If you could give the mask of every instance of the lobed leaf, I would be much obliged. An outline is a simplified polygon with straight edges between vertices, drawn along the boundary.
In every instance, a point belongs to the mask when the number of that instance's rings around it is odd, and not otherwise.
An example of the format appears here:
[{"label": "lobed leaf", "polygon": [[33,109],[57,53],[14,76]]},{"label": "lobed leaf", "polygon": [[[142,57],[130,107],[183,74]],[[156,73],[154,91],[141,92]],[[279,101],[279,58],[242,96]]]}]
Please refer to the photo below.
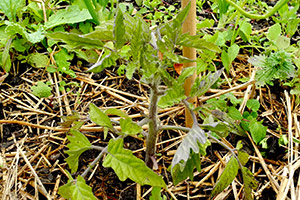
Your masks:
[{"label": "lobed leaf", "polygon": [[223,68],[213,73],[215,74],[210,74],[201,78],[197,78],[191,89],[190,97],[196,96],[200,96],[204,94],[208,89],[210,89],[213,84],[218,80],[221,75],[223,71]]},{"label": "lobed leaf", "polygon": [[123,139],[119,139],[115,140],[111,139],[108,145],[108,153],[103,163],[103,167],[112,167],[115,172],[121,181],[125,181],[128,178],[139,184],[144,185],[148,185],[160,187],[166,187],[166,186],[162,178],[146,166],[144,162],[133,155],[131,151],[123,148]]},{"label": "lobed leaf", "polygon": [[178,164],[179,164],[181,172],[182,171],[183,171],[190,156],[190,152],[191,150],[196,154],[200,152],[199,143],[202,144],[206,144],[205,146],[207,146],[208,141],[205,132],[198,125],[194,124],[181,143],[178,148],[175,155],[174,155],[171,166],[172,166],[172,172],[174,167]]},{"label": "lobed leaf", "polygon": [[67,199],[78,200],[97,200],[97,198],[93,195],[92,188],[86,184],[84,179],[82,176],[78,176],[76,180],[70,179],[67,184],[63,185],[64,186],[59,187],[58,194],[60,194],[63,198]]},{"label": "lobed leaf", "polygon": [[79,131],[72,128],[71,128],[69,132],[71,134],[67,136],[67,139],[71,142],[66,146],[70,149],[64,152],[69,155],[69,157],[65,159],[69,166],[69,169],[70,167],[72,173],[74,173],[77,171],[78,167],[78,161],[79,157],[83,152],[87,150],[92,146],[88,139],[80,132]]},{"label": "lobed leaf", "polygon": [[176,165],[171,169],[171,173],[173,181],[173,184],[176,185],[180,182],[188,178],[189,177],[192,181],[194,177],[194,169],[196,168],[199,173],[201,169],[201,167],[200,162],[201,164],[200,155],[202,154],[192,152],[190,155],[188,160],[187,160],[185,165],[183,169],[180,169],[180,165]]}]

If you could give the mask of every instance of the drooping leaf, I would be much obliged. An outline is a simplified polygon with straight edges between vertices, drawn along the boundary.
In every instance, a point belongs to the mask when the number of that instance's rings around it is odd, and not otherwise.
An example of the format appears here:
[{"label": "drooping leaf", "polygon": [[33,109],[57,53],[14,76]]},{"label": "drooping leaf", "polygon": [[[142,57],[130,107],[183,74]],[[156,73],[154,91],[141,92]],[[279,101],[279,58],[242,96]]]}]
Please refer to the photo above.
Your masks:
[{"label": "drooping leaf", "polygon": [[191,149],[196,154],[200,152],[199,145],[200,144],[207,144],[207,137],[204,130],[201,129],[198,125],[194,124],[181,143],[178,148],[175,155],[174,156],[172,162],[172,170],[178,163],[182,172],[190,156]]},{"label": "drooping leaf", "polygon": [[215,74],[210,74],[201,78],[197,78],[195,81],[195,82],[192,87],[190,96],[192,97],[195,96],[200,96],[204,94],[208,89],[210,89],[213,84],[218,80],[221,75],[223,71],[223,68],[213,73]]},{"label": "drooping leaf", "polygon": [[59,123],[61,126],[66,127],[70,127],[74,121],[76,121],[80,119],[80,116],[78,112],[76,111],[72,111],[72,115],[67,116],[63,116],[62,118],[63,122]]},{"label": "drooping leaf", "polygon": [[143,130],[140,126],[133,122],[131,118],[127,118],[125,119],[121,118],[120,121],[121,130],[122,132],[120,133],[127,135],[135,135],[142,132]]},{"label": "drooping leaf", "polygon": [[70,6],[66,9],[62,9],[51,15],[48,20],[45,24],[45,28],[47,29],[52,28],[59,25],[66,24],[70,24],[82,22],[89,19],[93,19],[92,18],[88,10],[86,9],[79,10],[81,9],[77,6]]},{"label": "drooping leaf", "polygon": [[38,81],[37,84],[37,86],[33,86],[31,87],[32,93],[36,96],[40,98],[45,98],[51,96],[51,90],[52,90],[48,85],[41,81]]},{"label": "drooping leaf", "polygon": [[250,131],[253,141],[257,144],[263,139],[265,138],[266,134],[267,127],[263,126],[261,122],[256,121],[256,119],[254,119],[249,123],[249,127]]},{"label": "drooping leaf", "polygon": [[125,26],[123,20],[123,15],[121,10],[119,9],[118,8],[117,14],[115,18],[114,31],[115,46],[118,50],[119,49],[123,46],[126,41],[125,34]]},{"label": "drooping leaf", "polygon": [[69,155],[69,157],[65,159],[69,166],[69,169],[70,167],[72,173],[74,173],[77,171],[78,167],[78,160],[80,155],[91,147],[91,144],[87,138],[82,133],[77,130],[71,128],[69,132],[71,134],[67,136],[67,139],[71,142],[66,146],[70,149],[64,152]]},{"label": "drooping leaf", "polygon": [[212,197],[221,192],[233,181],[236,176],[237,176],[239,167],[238,162],[234,156],[232,156],[226,165],[226,166],[223,172],[218,180],[215,185],[211,193],[211,195]]},{"label": "drooping leaf", "polygon": [[89,109],[90,109],[89,114],[91,120],[95,123],[100,126],[111,128],[113,127],[111,122],[108,116],[101,111],[95,104],[91,103],[90,102]]},{"label": "drooping leaf", "polygon": [[76,180],[70,179],[67,184],[63,185],[64,186],[59,187],[58,194],[59,194],[66,199],[79,200],[97,200],[97,198],[93,195],[92,188],[86,184],[84,179],[82,176],[78,176]]},{"label": "drooping leaf", "polygon": [[0,10],[7,16],[10,21],[16,21],[17,13],[18,10],[25,6],[25,0],[1,0],[0,3]]},{"label": "drooping leaf", "polygon": [[173,181],[173,184],[176,185],[180,182],[188,178],[189,177],[192,181],[194,177],[194,169],[196,168],[199,173],[201,169],[201,167],[200,163],[201,163],[200,157],[200,153],[196,153],[192,152],[191,151],[190,156],[185,165],[183,169],[180,169],[180,165],[178,164],[174,166],[171,170],[172,177]]},{"label": "drooping leaf", "polygon": [[80,35],[75,33],[59,32],[56,32],[52,33],[48,33],[46,34],[49,38],[67,43],[71,48],[84,48],[89,49],[94,48],[98,48],[103,46],[103,42],[97,39],[90,38],[90,36],[88,33],[85,38],[85,35]]},{"label": "drooping leaf", "polygon": [[245,199],[248,200],[253,200],[252,193],[252,189],[256,189],[258,185],[258,183],[249,169],[245,167],[243,167],[242,170],[243,179],[244,183]]},{"label": "drooping leaf", "polygon": [[128,178],[139,184],[144,185],[148,185],[160,187],[166,187],[166,186],[162,178],[146,166],[144,162],[133,155],[131,151],[123,148],[123,139],[119,139],[115,140],[111,139],[108,146],[108,153],[103,163],[103,167],[112,167],[115,172],[121,181],[125,181]]}]

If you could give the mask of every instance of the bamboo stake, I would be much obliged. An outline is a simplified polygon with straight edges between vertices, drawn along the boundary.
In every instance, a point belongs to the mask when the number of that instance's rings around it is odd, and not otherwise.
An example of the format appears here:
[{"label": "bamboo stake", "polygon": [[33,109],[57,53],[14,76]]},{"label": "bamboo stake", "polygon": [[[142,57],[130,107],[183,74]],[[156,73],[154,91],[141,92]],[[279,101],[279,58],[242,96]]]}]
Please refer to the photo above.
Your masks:
[{"label": "bamboo stake", "polygon": [[[185,33],[190,33],[190,35],[195,35],[196,33],[196,0],[182,0],[182,1],[181,5],[183,9],[190,1],[191,3],[191,7],[189,11],[189,13],[184,22],[182,26],[182,32]],[[184,84],[185,94],[186,95],[188,96],[190,92],[192,86],[195,80],[197,75],[195,70],[195,72],[191,77],[187,78]],[[191,59],[196,60],[196,50],[195,48],[183,47],[183,56],[188,58]],[[193,122],[189,109],[185,109],[185,122],[187,127],[192,127],[193,123]],[[190,63],[184,63],[183,65],[184,69],[186,67],[195,66],[196,68],[196,64],[197,63],[194,62]],[[196,105],[196,97],[191,99],[188,101],[193,104]]]}]

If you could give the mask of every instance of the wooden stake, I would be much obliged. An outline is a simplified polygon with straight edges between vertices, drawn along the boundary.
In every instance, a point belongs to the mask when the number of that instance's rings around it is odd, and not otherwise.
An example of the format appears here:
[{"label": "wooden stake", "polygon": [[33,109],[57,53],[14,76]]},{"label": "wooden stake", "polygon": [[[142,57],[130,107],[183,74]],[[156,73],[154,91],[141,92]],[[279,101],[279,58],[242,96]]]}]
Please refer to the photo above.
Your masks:
[{"label": "wooden stake", "polygon": [[[190,35],[195,35],[196,33],[196,0],[182,0],[182,1],[181,5],[183,9],[190,1],[191,3],[191,7],[188,15],[183,24],[183,25],[182,29],[183,33],[190,33]],[[184,84],[185,94],[188,96],[190,92],[192,86],[195,80],[197,75],[195,70],[195,72],[191,77],[187,78]],[[183,47],[183,56],[188,58],[191,59],[196,60],[196,50],[195,48]],[[193,123],[193,121],[189,110],[185,108],[185,122],[187,127],[192,127]],[[185,63],[184,62],[183,67],[195,66],[196,69],[196,64],[197,63],[193,62],[191,63]],[[196,104],[196,97],[191,99],[190,100],[189,102],[194,104],[195,106]]]}]

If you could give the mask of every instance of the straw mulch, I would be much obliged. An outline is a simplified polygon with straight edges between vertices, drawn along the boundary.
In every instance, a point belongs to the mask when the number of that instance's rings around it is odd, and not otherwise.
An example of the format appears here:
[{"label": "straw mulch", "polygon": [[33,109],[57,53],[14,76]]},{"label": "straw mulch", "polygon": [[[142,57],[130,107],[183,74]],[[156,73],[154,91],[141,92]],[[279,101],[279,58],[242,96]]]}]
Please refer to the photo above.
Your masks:
[{"label": "straw mulch", "polygon": [[[106,146],[109,139],[116,136],[110,134],[104,139],[102,128],[92,123],[88,118],[88,105],[92,102],[103,109],[116,108],[126,111],[136,122],[148,113],[148,96],[149,88],[137,79],[128,80],[122,76],[118,76],[114,69],[106,70],[99,74],[84,73],[76,67],[72,67],[78,77],[73,79],[55,73],[51,74],[41,69],[29,69],[16,77],[17,81],[10,77],[1,85],[0,97],[1,107],[0,115],[1,147],[0,162],[1,170],[0,174],[1,178],[0,192],[2,200],[15,199],[62,199],[58,194],[58,188],[67,182],[67,175],[64,170],[69,169],[64,159],[68,156],[64,154],[67,142],[66,134],[69,129],[60,125],[63,116],[71,115],[74,110],[80,114],[81,119],[86,121],[81,130],[89,139],[93,145]],[[260,119],[264,119],[264,124],[268,124],[268,136],[273,142],[267,151],[273,151],[272,156],[264,158],[262,154],[263,149],[255,145],[250,137],[245,139],[249,148],[250,159],[247,165],[259,182],[257,189],[253,193],[255,199],[300,199],[300,180],[298,170],[300,163],[298,150],[300,145],[293,139],[299,139],[300,131],[299,119],[300,109],[295,103],[295,98],[286,91],[282,90],[278,91],[268,87],[260,89],[256,89],[253,81],[255,70],[246,62],[247,56],[239,56],[229,76],[224,73],[222,77],[225,81],[219,89],[209,90],[205,96],[198,99],[203,103],[210,98],[231,92],[238,98],[243,98],[243,103],[239,109],[242,113],[248,98],[256,98],[261,102]],[[158,160],[159,168],[157,172],[162,174],[169,188],[161,192],[169,199],[208,199],[211,190],[224,168],[230,156],[228,151],[215,144],[208,148],[206,157],[202,158],[202,172],[195,172],[195,177],[193,181],[187,180],[175,186],[172,184],[168,168],[179,144],[186,133],[179,131],[165,131],[160,134],[157,146],[159,155]],[[151,189],[147,187],[142,187],[130,181],[120,182],[111,169],[104,169],[100,162],[90,173],[87,177],[87,182],[93,189],[94,194],[100,199],[148,199]],[[184,109],[183,105],[177,105],[171,108],[158,111],[163,124],[184,125]],[[239,175],[227,189],[213,199],[221,199],[232,198],[239,199],[243,196],[243,186]],[[30,88],[38,81],[51,81],[52,97],[39,99],[32,94]],[[144,138],[128,137],[125,141],[125,148],[131,149],[137,157],[143,159],[145,147]],[[79,172],[74,174],[74,178],[86,169],[89,163],[98,155],[98,151],[88,151],[81,156],[79,166]],[[286,135],[289,142],[287,147],[278,147],[277,142],[280,135]],[[68,91],[59,88],[61,81],[78,83],[80,88],[71,84]],[[250,81],[244,84],[237,81],[240,77],[251,77]],[[230,135],[224,142],[231,146]],[[147,126],[142,127],[147,131]],[[275,124],[275,128],[270,125]]]}]

